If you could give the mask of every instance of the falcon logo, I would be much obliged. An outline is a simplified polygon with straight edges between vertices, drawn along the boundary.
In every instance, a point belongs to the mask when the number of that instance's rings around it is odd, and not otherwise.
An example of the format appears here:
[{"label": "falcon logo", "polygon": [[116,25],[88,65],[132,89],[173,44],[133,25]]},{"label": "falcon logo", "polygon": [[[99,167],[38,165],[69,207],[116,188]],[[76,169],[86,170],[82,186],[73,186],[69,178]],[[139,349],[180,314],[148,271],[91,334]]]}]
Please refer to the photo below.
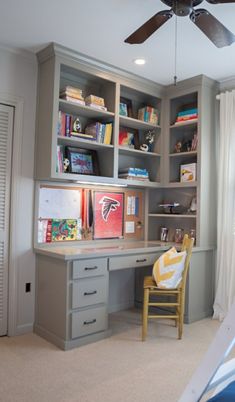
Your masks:
[{"label": "falcon logo", "polygon": [[120,202],[114,199],[104,196],[98,203],[102,205],[102,209],[101,211],[103,220],[106,222],[107,222],[109,215],[111,211],[116,211],[119,206],[120,206]]}]

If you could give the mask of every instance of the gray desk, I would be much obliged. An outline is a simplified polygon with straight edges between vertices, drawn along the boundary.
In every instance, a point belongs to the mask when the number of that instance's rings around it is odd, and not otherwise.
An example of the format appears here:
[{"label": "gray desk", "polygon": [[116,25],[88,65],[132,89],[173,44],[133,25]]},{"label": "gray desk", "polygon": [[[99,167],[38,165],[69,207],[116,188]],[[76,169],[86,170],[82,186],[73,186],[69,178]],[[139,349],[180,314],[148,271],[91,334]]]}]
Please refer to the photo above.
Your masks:
[{"label": "gray desk", "polygon": [[[135,303],[140,306],[142,302],[142,289],[143,277],[150,272],[154,262],[169,245],[153,242],[126,242],[119,245],[111,244],[88,246],[47,246],[35,249],[36,255],[36,309],[35,332],[65,350],[104,338],[111,333],[108,326],[109,282],[109,276],[112,272],[135,268],[136,279],[135,298]],[[214,273],[214,253],[213,248],[194,247],[187,284],[185,322],[189,323],[204,318],[212,313]]]}]

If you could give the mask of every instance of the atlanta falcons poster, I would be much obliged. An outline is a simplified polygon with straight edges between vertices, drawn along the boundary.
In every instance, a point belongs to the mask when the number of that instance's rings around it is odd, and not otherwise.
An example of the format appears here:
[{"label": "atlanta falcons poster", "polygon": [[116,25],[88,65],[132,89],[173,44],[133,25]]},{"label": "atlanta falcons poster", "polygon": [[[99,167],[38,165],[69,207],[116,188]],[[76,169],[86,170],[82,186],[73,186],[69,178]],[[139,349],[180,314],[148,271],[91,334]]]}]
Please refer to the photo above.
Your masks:
[{"label": "atlanta falcons poster", "polygon": [[123,238],[123,201],[124,195],[123,193],[107,192],[100,192],[98,191],[94,193],[94,239],[109,238]]}]

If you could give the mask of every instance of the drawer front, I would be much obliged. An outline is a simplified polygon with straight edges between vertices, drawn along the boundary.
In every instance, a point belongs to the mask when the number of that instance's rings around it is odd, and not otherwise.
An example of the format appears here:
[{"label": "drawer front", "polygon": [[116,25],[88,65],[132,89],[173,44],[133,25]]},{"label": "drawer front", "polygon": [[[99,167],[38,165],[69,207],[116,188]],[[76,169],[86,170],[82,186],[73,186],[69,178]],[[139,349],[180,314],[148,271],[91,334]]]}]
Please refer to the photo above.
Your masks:
[{"label": "drawer front", "polygon": [[96,259],[91,259],[77,260],[73,261],[72,274],[72,278],[75,279],[82,278],[99,275],[104,275],[107,271],[107,258],[100,258]]},{"label": "drawer front", "polygon": [[114,270],[118,270],[126,268],[132,268],[153,265],[156,260],[161,254],[162,253],[153,253],[155,254],[150,254],[132,255],[116,257],[111,257],[109,261],[109,269],[110,271]]},{"label": "drawer front", "polygon": [[107,309],[104,305],[104,307],[100,307],[72,313],[71,321],[71,337],[72,339],[105,330],[107,329]]},{"label": "drawer front", "polygon": [[72,287],[72,308],[77,308],[91,305],[101,303],[107,303],[108,285],[108,275],[104,276],[100,276],[92,278],[85,279],[81,279],[73,282]]}]

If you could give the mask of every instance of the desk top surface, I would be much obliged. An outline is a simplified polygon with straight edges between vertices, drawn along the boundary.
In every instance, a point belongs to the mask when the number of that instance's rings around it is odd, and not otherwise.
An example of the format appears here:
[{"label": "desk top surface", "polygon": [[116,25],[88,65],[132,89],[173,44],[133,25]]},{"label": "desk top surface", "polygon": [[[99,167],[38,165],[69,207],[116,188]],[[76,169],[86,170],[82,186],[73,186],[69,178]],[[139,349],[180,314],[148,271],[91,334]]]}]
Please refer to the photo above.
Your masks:
[{"label": "desk top surface", "polygon": [[[86,258],[106,257],[126,255],[137,254],[162,252],[168,249],[175,244],[171,243],[166,243],[155,241],[138,241],[134,242],[121,242],[117,244],[106,242],[103,245],[99,244],[77,245],[60,245],[56,244],[39,247],[35,247],[34,251],[37,254],[41,254],[65,260],[70,260]],[[215,249],[212,247],[194,247],[193,252],[207,251]]]}]

